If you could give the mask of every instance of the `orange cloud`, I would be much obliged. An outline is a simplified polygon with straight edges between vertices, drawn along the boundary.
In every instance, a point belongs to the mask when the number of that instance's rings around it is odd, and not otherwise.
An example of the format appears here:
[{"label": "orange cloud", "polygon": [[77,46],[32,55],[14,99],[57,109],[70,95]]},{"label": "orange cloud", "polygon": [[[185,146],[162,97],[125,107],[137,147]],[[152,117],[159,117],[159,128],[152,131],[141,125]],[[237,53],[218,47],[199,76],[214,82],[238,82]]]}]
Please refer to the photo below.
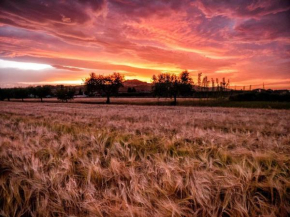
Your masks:
[{"label": "orange cloud", "polygon": [[139,78],[149,82],[153,74],[166,71],[179,72],[185,69],[189,69],[194,77],[200,72],[211,77],[221,78],[225,76],[236,84],[254,84],[257,79],[268,81],[268,83],[281,83],[290,78],[290,24],[289,19],[290,5],[289,1],[278,0],[254,1],[247,0],[239,1],[232,1],[184,0],[153,1],[133,0],[92,0],[76,1],[72,0],[62,1],[55,0],[47,1],[13,1],[3,0],[1,4],[0,23],[0,59],[48,64],[55,68],[38,74],[21,70],[13,71],[9,75],[4,67],[0,68],[1,84],[10,82],[44,82],[80,80],[84,76],[92,71],[99,73],[109,73],[115,71],[124,73],[127,78]]}]

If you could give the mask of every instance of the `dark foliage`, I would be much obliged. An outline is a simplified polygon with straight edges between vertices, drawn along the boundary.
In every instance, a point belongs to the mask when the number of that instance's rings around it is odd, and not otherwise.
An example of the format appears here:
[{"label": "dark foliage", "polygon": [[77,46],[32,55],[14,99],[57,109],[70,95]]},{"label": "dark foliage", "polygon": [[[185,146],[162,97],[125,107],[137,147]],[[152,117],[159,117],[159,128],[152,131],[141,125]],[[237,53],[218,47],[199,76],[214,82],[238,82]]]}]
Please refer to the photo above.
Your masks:
[{"label": "dark foliage", "polygon": [[123,86],[124,78],[121,74],[117,73],[114,73],[111,75],[106,76],[102,75],[96,75],[95,73],[91,73],[89,78],[85,79],[85,84],[87,91],[90,95],[98,94],[100,95],[104,95],[108,98],[107,99],[106,103],[109,104],[110,102],[110,96],[118,94],[119,88]]},{"label": "dark foliage", "polygon": [[259,92],[251,91],[252,92],[248,92],[235,95],[230,97],[229,99],[232,101],[273,101],[286,102],[290,102],[290,93],[288,92],[270,91]]},{"label": "dark foliage", "polygon": [[189,76],[189,72],[185,71],[178,76],[174,74],[164,73],[162,73],[158,75],[153,75],[153,92],[154,96],[161,97],[169,97],[174,99],[173,104],[174,105],[176,105],[178,96],[188,96],[192,95],[192,84],[193,84],[192,80]]},{"label": "dark foliage", "polygon": [[10,100],[10,99],[15,97],[14,91],[15,93],[15,88],[4,88],[6,89],[1,89],[0,94],[0,100],[5,100],[6,98],[9,102]]},{"label": "dark foliage", "polygon": [[49,86],[38,86],[35,88],[36,96],[38,96],[41,100],[42,103],[43,99],[43,98],[47,97],[47,96],[52,94],[51,87]]},{"label": "dark foliage", "polygon": [[2,102],[5,98],[4,91],[5,90],[0,88],[0,99]]},{"label": "dark foliage", "polygon": [[11,98],[19,99],[22,99],[22,102],[25,98],[34,97],[38,97],[43,101],[42,99],[46,97],[51,94],[52,94],[51,87],[47,85],[47,86],[28,87],[26,88],[9,88],[1,89],[0,94],[0,100],[5,100],[6,98],[9,102]]},{"label": "dark foliage", "polygon": [[72,100],[73,99],[75,94],[75,90],[74,88],[66,87],[62,86],[58,91],[57,89],[56,95],[58,100],[60,100],[64,102],[68,102],[68,100]]},{"label": "dark foliage", "polygon": [[29,96],[35,98],[37,97],[37,94],[36,87],[31,86],[27,88],[28,90]]}]

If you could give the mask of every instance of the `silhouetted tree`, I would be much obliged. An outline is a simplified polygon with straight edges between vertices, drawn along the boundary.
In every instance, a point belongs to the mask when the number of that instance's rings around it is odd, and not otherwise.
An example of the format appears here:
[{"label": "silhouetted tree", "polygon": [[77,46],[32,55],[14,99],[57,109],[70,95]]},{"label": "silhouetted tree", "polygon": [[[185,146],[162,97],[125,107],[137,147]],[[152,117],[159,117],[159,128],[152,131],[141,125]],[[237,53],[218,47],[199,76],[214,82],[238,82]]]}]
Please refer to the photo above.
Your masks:
[{"label": "silhouetted tree", "polygon": [[31,86],[27,88],[28,90],[28,94],[33,97],[36,98],[37,94],[36,87]]},{"label": "silhouetted tree", "polygon": [[28,89],[26,88],[15,88],[14,91],[14,96],[16,99],[20,99],[23,101],[25,100],[23,99],[28,97]]},{"label": "silhouetted tree", "polygon": [[204,92],[206,90],[208,90],[208,88],[210,81],[209,81],[207,76],[206,75],[203,79],[202,84]]},{"label": "silhouetted tree", "polygon": [[47,86],[37,86],[35,89],[35,93],[41,100],[41,102],[43,102],[43,98],[44,98],[51,94],[51,87],[46,85]]},{"label": "silhouetted tree", "polygon": [[114,73],[110,75],[105,76],[103,75],[96,75],[95,73],[91,73],[89,79],[88,77],[85,81],[85,85],[87,89],[87,90],[90,94],[94,94],[96,92],[100,94],[101,95],[105,95],[107,99],[106,102],[108,105],[110,102],[110,97],[113,95],[118,94],[119,88],[123,86],[124,78],[120,73]]},{"label": "silhouetted tree", "polygon": [[217,91],[221,90],[220,89],[219,83],[219,79],[217,77],[216,79]]},{"label": "silhouetted tree", "polygon": [[158,75],[153,75],[152,79],[153,81],[153,94],[158,97],[170,97],[170,91],[169,91],[172,85],[172,82],[176,75],[172,75],[168,73],[162,73]]},{"label": "silhouetted tree", "polygon": [[0,88],[0,99],[2,102],[5,98],[5,93],[4,89]]},{"label": "silhouetted tree", "polygon": [[10,101],[10,99],[14,97],[14,89],[12,88],[3,88],[1,91],[1,100],[3,100],[8,99],[6,100]]},{"label": "silhouetted tree", "polygon": [[190,95],[192,90],[192,80],[189,76],[189,72],[185,71],[178,76],[174,74],[164,73],[162,73],[158,75],[153,75],[153,93],[155,96],[162,97],[173,97],[174,101],[173,100],[173,105],[177,105],[177,96],[181,95],[186,96],[186,95]]},{"label": "silhouetted tree", "polygon": [[191,77],[189,76],[189,72],[186,70],[182,72],[179,76],[180,81],[179,84],[179,94],[182,96],[190,96],[192,94],[193,88],[193,81]]},{"label": "silhouetted tree", "polygon": [[67,102],[69,101],[67,100],[72,100],[74,97],[75,93],[75,89],[73,88],[61,86],[62,87],[58,90],[57,91],[56,95],[58,100],[60,100],[64,102],[64,101]]},{"label": "silhouetted tree", "polygon": [[212,91],[214,91],[215,87],[215,82],[213,78],[211,78],[212,87]]},{"label": "silhouetted tree", "polygon": [[201,90],[201,79],[202,73],[198,73],[198,89]]},{"label": "silhouetted tree", "polygon": [[225,79],[225,77],[223,77],[222,80],[221,84],[220,82],[221,91],[225,91],[227,87],[227,83]]}]

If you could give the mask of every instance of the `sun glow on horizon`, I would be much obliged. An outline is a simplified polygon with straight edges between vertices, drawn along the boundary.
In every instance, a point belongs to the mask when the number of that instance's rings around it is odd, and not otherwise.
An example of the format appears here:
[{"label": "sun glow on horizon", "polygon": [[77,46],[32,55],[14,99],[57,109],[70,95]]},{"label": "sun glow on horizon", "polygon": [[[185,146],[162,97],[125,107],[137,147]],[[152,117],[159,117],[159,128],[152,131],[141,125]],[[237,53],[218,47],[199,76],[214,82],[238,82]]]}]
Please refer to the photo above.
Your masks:
[{"label": "sun glow on horizon", "polygon": [[151,78],[147,77],[135,76],[126,76],[125,74],[124,78],[125,76],[125,80],[132,80],[137,79],[137,80],[149,83],[152,83],[152,78],[150,77]]},{"label": "sun glow on horizon", "polygon": [[59,80],[57,81],[49,81],[33,82],[21,82],[21,84],[28,85],[82,85],[85,83],[81,80]]}]

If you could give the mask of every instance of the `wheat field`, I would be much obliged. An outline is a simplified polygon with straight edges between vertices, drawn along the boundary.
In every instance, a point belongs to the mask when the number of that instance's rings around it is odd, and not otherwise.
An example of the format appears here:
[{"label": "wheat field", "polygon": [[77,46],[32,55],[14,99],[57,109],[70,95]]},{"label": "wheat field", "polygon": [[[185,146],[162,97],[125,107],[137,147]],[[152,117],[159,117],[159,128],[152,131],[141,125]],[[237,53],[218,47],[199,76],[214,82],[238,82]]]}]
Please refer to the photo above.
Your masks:
[{"label": "wheat field", "polygon": [[88,105],[80,104],[0,102],[0,216],[157,216],[289,216],[290,209],[290,110],[278,110],[196,107],[145,106],[121,105]]}]

